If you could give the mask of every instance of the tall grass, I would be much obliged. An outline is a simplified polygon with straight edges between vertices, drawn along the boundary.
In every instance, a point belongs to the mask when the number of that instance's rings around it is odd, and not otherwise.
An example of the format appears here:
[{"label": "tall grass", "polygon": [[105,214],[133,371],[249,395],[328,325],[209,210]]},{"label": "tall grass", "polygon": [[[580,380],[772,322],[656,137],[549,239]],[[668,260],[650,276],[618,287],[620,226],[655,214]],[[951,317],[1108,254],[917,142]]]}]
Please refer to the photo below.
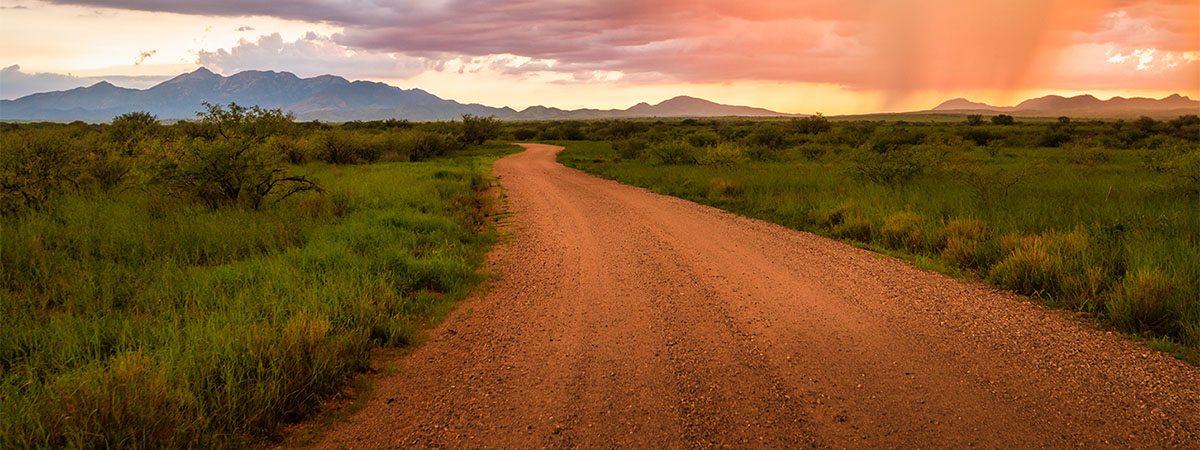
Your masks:
[{"label": "tall grass", "polygon": [[[906,181],[873,182],[858,173],[865,167],[857,156],[871,144],[852,150],[818,140],[776,153],[776,160],[743,160],[733,165],[678,164],[687,157],[657,158],[652,154],[637,158],[618,157],[607,142],[568,142],[559,159],[562,163],[608,178],[802,230],[853,241],[903,254],[931,259],[994,284],[1040,298],[1053,305],[1094,314],[1123,331],[1176,342],[1177,355],[1195,361],[1200,345],[1200,204],[1194,191],[1180,185],[1181,177],[1146,167],[1146,149],[1103,148],[1104,157],[1077,161],[1078,148],[953,145],[929,151],[946,164],[928,165]],[[1017,126],[1007,139],[1033,132]],[[828,134],[837,135],[853,125],[840,125]],[[925,125],[934,138],[942,125]],[[737,186],[738,195],[729,195],[730,186]]]},{"label": "tall grass", "polygon": [[427,161],[337,167],[316,162],[300,169],[322,186],[326,193],[304,192],[258,210],[237,206],[214,208],[140,191],[65,194],[46,207],[0,218],[0,289],[3,332],[0,336],[0,437],[4,447],[236,447],[271,434],[282,424],[303,417],[320,399],[338,391],[351,376],[367,367],[369,351],[375,345],[405,345],[473,288],[482,276],[476,271],[494,238],[482,225],[487,206],[478,191],[486,186],[491,161],[511,150],[509,146],[493,145]]}]

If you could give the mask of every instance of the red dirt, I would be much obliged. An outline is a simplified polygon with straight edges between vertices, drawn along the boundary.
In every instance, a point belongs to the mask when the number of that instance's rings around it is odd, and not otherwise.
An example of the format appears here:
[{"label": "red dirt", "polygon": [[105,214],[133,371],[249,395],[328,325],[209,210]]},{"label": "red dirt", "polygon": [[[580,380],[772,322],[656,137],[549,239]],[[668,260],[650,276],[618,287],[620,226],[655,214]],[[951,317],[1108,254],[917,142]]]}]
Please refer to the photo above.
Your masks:
[{"label": "red dirt", "polygon": [[373,398],[356,415],[328,431],[319,447],[380,448],[627,448],[975,447],[1198,448],[1200,437],[1200,369],[1005,292],[931,272],[834,241],[594,177],[553,162],[559,147],[526,144],[527,151],[500,160],[494,165],[513,215],[510,238],[495,250],[490,265],[500,276],[483,296],[467,301],[437,329],[429,343],[403,359],[401,372],[378,381]]}]

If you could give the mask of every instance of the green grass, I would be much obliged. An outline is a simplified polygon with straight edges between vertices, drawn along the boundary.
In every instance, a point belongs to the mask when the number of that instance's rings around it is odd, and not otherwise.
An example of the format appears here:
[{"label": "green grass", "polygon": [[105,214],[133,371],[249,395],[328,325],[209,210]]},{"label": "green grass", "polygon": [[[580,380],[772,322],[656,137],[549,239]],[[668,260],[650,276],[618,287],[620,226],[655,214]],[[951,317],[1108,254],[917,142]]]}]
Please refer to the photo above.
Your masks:
[{"label": "green grass", "polygon": [[491,161],[517,148],[497,143],[429,161],[347,166],[312,164],[290,170],[310,174],[327,192],[303,193],[257,211],[233,206],[215,209],[136,190],[110,194],[69,194],[40,210],[0,217],[2,322],[0,341],[0,439],[5,447],[238,447],[272,435],[282,424],[305,416],[321,399],[339,391],[352,376],[366,368],[372,346],[411,344],[421,331],[443,316],[485,276],[476,271],[495,238],[485,225],[486,202],[479,191],[487,186]]},{"label": "green grass", "polygon": [[879,184],[856,178],[850,150],[834,148],[815,156],[796,149],[779,151],[772,162],[743,159],[734,164],[664,164],[653,156],[621,159],[607,142],[564,142],[566,149],[558,158],[565,164],[610,179],[716,207],[747,216],[856,243],[910,259],[927,268],[979,279],[1041,299],[1060,308],[1093,313],[1119,329],[1153,340],[1155,348],[1168,348],[1179,357],[1196,362],[1200,331],[1200,202],[1172,181],[1143,167],[1140,150],[1105,149],[1106,162],[1073,163],[1069,148],[1000,148],[964,147],[949,156],[950,161],[970,162],[984,174],[1021,174],[1024,178],[1008,189],[987,181],[977,190],[952,170],[933,170],[904,182]]}]

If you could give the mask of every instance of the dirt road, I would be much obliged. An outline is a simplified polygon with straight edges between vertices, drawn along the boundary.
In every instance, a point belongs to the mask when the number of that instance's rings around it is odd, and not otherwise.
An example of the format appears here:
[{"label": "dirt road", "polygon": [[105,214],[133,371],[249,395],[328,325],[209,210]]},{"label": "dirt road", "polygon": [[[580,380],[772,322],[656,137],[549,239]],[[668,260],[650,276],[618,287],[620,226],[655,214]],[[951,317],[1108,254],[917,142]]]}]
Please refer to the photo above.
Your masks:
[{"label": "dirt road", "polygon": [[348,422],[335,426],[318,446],[337,448],[808,448],[998,448],[1055,447],[1122,448],[1200,447],[1200,370],[996,289],[913,268],[910,264],[822,238],[586,175],[553,162],[557,147],[526,144],[527,151],[499,160],[494,167],[508,198],[512,237],[493,254],[492,269],[501,275],[483,297],[468,301],[437,330],[429,343],[404,359],[402,371],[379,382],[374,398]]}]

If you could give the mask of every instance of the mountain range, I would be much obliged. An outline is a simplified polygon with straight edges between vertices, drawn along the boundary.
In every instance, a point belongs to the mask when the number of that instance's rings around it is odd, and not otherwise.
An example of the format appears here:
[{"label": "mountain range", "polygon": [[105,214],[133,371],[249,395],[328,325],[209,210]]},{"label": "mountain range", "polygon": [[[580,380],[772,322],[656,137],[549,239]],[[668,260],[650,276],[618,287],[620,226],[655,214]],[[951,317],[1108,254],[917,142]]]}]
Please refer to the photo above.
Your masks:
[{"label": "mountain range", "polygon": [[[300,120],[347,121],[398,118],[418,121],[455,119],[464,114],[491,116],[507,120],[538,120],[655,117],[766,117],[795,116],[760,108],[720,104],[699,98],[680,96],[656,104],[640,103],[629,108],[608,110],[588,109],[567,110],[542,106],[532,106],[520,111],[507,107],[493,107],[444,99],[420,89],[403,89],[378,82],[352,81],[333,75],[301,78],[289,72],[245,71],[222,77],[204,67],[182,74],[146,89],[123,88],[104,81],[86,87],[28,95],[14,100],[0,100],[0,120],[105,121],[126,112],[147,111],[163,119],[193,119],[204,102],[216,104],[236,103],[290,111]],[[1023,116],[1128,117],[1143,115],[1163,117],[1200,113],[1200,101],[1176,94],[1161,99],[1116,97],[1102,101],[1091,95],[1068,97],[1053,95],[1027,100],[1015,106],[995,106],[959,98],[944,102],[928,112],[943,113],[1010,113]]]},{"label": "mountain range", "polygon": [[1125,117],[1142,115],[1159,116],[1170,116],[1200,113],[1200,102],[1178,94],[1174,94],[1163,99],[1114,97],[1108,100],[1101,100],[1091,95],[1082,95],[1071,97],[1052,95],[1026,100],[1014,106],[994,106],[961,98],[952,99],[942,103],[932,110],[939,112],[979,113],[992,112],[1000,112],[1018,114],[1024,116],[1061,116],[1094,117]]},{"label": "mountain range", "polygon": [[443,99],[420,89],[403,89],[377,82],[355,81],[332,75],[302,78],[288,72],[244,71],[225,77],[201,67],[144,90],[118,87],[105,81],[86,87],[30,95],[13,100],[0,100],[0,120],[75,120],[106,121],[117,115],[134,111],[147,111],[163,119],[183,119],[194,118],[204,102],[216,104],[235,103],[288,110],[301,120],[346,121],[397,118],[422,121],[452,119],[469,114],[513,120],[576,119],[647,117],[789,116],[761,108],[727,105],[682,95],[654,105],[640,103],[625,110],[602,110],[590,109],[566,110],[535,105],[520,111],[506,107],[498,108]]}]

